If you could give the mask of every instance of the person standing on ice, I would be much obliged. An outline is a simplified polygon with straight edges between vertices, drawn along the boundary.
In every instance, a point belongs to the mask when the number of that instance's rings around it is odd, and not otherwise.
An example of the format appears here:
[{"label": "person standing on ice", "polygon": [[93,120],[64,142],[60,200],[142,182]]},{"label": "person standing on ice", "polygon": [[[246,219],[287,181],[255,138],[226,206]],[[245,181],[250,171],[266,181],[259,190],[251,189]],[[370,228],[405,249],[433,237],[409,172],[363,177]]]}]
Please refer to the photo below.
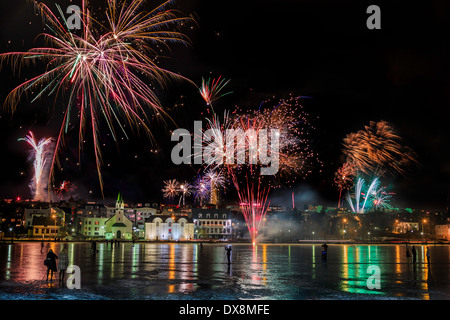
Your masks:
[{"label": "person standing on ice", "polygon": [[412,251],[411,249],[413,258],[413,263],[417,262],[416,261],[416,255],[417,255],[416,251],[415,246],[412,246]]},{"label": "person standing on ice", "polygon": [[227,251],[226,255],[227,253],[227,258],[228,264],[231,264],[231,253],[232,249],[230,244],[229,246],[226,246],[225,249]]},{"label": "person standing on ice", "polygon": [[58,262],[58,267],[60,271],[59,276],[59,281],[62,282],[63,282],[66,270],[67,270],[68,264],[68,254],[65,246],[64,244],[60,252]]},{"label": "person standing on ice", "polygon": [[408,243],[406,243],[406,257],[409,262],[409,258],[411,255],[410,250],[408,246]]},{"label": "person standing on ice", "polygon": [[322,251],[322,259],[325,260],[327,259],[327,250],[328,246],[325,242],[322,246],[323,250]]},{"label": "person standing on ice", "polygon": [[57,272],[56,258],[57,260],[58,258],[51,248],[47,254],[45,264],[47,267],[47,280],[48,282],[48,277],[51,270],[51,274],[50,281],[52,281],[53,276],[53,272]]}]

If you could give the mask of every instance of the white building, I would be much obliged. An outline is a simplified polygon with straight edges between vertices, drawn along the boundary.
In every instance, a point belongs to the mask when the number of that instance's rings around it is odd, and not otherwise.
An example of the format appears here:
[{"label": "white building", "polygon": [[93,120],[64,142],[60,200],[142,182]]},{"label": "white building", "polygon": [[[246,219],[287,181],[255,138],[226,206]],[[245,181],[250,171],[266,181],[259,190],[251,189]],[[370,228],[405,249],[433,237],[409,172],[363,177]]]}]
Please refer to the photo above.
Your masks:
[{"label": "white building", "polygon": [[157,215],[160,211],[159,207],[159,203],[138,203],[133,207],[134,214],[133,218],[135,231],[139,238],[145,238],[145,221],[152,216]]},{"label": "white building", "polygon": [[232,226],[232,215],[230,210],[226,209],[207,209],[194,208],[192,211],[192,215],[195,228],[195,239],[231,239],[233,231]]},{"label": "white building", "polygon": [[395,226],[394,227],[394,232],[397,233],[404,233],[414,231],[419,231],[419,223],[417,222],[399,221],[401,222],[396,222]]},{"label": "white building", "polygon": [[156,216],[153,216],[147,219],[145,223],[145,240],[189,240],[194,239],[194,224],[189,221],[187,217],[180,217],[168,215],[160,215]]}]

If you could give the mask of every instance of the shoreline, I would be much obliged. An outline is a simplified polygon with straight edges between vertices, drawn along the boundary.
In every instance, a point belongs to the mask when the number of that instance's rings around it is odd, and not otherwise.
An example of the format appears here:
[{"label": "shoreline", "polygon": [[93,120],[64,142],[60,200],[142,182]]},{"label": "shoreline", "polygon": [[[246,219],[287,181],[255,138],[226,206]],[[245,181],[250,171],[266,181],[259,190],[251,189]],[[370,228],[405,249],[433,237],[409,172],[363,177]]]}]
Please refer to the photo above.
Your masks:
[{"label": "shoreline", "polygon": [[[324,242],[330,245],[337,244],[362,245],[404,245],[408,244],[413,245],[450,245],[450,241],[420,240],[407,240],[385,241],[370,241],[331,239],[320,239],[316,240],[300,240],[296,242],[281,242],[267,241],[257,242],[256,245],[286,245],[317,244],[322,245]],[[153,244],[165,244],[169,243],[182,244],[197,244],[201,243],[204,245],[252,245],[252,241],[234,241],[212,240],[134,240],[136,244],[144,243]],[[90,243],[95,240],[98,243],[111,243],[111,240],[106,241],[105,239],[90,239],[66,240],[46,239],[13,239],[13,244],[18,243],[39,243],[43,241],[47,243],[49,242],[54,243]],[[0,240],[0,245],[10,245],[12,240],[7,238]],[[122,240],[118,243],[133,243],[131,240]]]}]

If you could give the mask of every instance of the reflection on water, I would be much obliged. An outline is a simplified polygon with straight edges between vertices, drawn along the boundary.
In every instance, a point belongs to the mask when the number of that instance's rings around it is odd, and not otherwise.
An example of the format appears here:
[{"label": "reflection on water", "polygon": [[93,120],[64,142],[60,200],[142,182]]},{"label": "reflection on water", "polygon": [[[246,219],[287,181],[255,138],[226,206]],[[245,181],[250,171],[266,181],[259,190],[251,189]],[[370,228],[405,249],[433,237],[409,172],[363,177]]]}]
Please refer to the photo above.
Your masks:
[{"label": "reflection on water", "polygon": [[[169,243],[122,243],[118,245],[99,243],[95,254],[91,252],[89,243],[66,243],[69,254],[69,264],[79,265],[81,272],[82,290],[68,290],[56,280],[50,284],[45,281],[46,271],[43,261],[50,248],[58,255],[61,249],[61,243],[47,243],[42,253],[39,243],[16,243],[0,246],[0,298],[8,297],[3,294],[25,295],[38,299],[43,294],[50,298],[61,295],[80,298],[80,294],[94,295],[94,299],[101,298],[124,299],[164,299],[168,297],[188,299],[261,299],[355,299],[378,298],[450,299],[449,265],[450,246],[431,246],[431,265],[426,259],[426,246],[416,246],[417,262],[412,264],[412,258],[406,258],[406,245],[329,245],[327,261],[321,260],[321,245],[288,244],[284,245],[260,244],[255,246],[242,244],[232,246],[232,264],[228,265],[223,244],[204,244],[202,248],[197,244]],[[370,265],[380,267],[381,289],[369,289],[366,282],[372,273],[367,271]]]}]

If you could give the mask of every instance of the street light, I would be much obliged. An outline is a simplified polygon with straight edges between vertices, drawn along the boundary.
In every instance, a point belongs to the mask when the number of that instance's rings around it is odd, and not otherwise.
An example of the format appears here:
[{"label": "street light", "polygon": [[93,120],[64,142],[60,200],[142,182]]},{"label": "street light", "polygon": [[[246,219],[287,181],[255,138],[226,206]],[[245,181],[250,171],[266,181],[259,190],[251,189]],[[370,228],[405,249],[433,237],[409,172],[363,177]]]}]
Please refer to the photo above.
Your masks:
[{"label": "street light", "polygon": [[427,219],[423,219],[422,222],[422,234],[424,231],[424,224],[427,223]]}]

